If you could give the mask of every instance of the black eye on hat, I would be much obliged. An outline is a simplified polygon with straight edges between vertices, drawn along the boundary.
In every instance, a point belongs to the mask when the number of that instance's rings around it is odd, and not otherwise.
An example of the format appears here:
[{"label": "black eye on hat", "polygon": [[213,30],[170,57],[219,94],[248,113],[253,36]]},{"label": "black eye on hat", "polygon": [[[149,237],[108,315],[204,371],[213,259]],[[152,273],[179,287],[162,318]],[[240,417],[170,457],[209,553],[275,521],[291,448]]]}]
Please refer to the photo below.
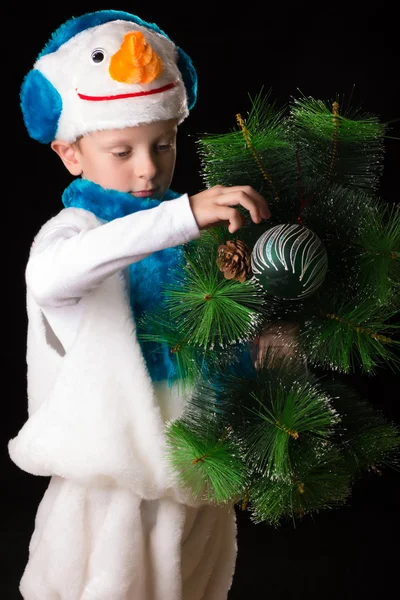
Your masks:
[{"label": "black eye on hat", "polygon": [[102,63],[105,57],[105,51],[99,48],[92,51],[91,56],[93,63],[97,64]]}]

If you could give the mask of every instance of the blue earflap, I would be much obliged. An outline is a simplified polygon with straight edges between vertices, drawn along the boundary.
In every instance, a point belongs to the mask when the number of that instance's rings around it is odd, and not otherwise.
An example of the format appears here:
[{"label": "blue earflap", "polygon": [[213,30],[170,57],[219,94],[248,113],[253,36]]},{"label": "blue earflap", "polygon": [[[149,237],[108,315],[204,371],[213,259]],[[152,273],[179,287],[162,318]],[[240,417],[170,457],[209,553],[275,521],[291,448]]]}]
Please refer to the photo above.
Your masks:
[{"label": "blue earflap", "polygon": [[32,69],[25,77],[21,87],[20,97],[20,101],[24,122],[30,136],[34,139],[42,143],[49,143],[54,140],[62,110],[62,99],[59,93],[44,75],[38,69]]},{"label": "blue earflap", "polygon": [[183,81],[185,85],[188,98],[188,107],[190,111],[195,104],[197,99],[197,92],[198,80],[197,73],[192,62],[190,58],[182,49],[178,47],[178,52],[179,56],[178,63],[178,67],[182,75]]}]

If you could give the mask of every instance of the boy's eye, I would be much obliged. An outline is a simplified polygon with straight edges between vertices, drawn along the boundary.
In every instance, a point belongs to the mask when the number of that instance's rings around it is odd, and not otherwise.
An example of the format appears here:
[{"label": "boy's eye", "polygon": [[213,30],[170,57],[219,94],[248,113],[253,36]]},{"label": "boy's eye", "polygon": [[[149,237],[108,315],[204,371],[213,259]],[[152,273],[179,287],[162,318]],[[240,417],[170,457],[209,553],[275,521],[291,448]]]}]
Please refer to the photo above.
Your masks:
[{"label": "boy's eye", "polygon": [[115,156],[119,158],[123,158],[129,155],[130,153],[130,151],[126,150],[128,151],[115,152],[114,155]]},{"label": "boy's eye", "polygon": [[173,144],[172,142],[164,144],[159,144],[157,147],[158,150],[161,151],[165,151],[171,148]]}]

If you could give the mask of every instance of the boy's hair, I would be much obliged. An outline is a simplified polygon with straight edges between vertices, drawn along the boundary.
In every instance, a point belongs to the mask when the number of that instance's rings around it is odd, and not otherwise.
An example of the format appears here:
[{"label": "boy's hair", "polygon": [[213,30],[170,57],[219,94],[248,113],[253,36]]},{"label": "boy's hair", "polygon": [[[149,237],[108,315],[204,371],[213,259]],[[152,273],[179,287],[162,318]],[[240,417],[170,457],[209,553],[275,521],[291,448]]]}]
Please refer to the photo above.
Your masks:
[{"label": "boy's hair", "polygon": [[122,11],[105,10],[85,14],[79,17],[69,19],[56,30],[38,56],[34,65],[23,80],[20,95],[22,113],[29,135],[42,143],[49,143],[55,139],[71,142],[90,132],[107,129],[115,129],[149,123],[160,120],[176,119],[180,124],[186,117],[197,100],[197,74],[189,56],[173,43],[167,35],[153,23],[147,23],[136,16]]}]

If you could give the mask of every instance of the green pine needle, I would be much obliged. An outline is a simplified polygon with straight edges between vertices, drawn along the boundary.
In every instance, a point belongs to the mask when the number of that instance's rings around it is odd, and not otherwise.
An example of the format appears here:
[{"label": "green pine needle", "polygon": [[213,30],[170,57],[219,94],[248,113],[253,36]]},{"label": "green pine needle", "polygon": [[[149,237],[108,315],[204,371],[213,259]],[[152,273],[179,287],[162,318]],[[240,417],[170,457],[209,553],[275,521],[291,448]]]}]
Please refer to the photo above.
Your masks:
[{"label": "green pine needle", "polygon": [[265,523],[276,527],[290,519],[294,522],[308,514],[343,506],[348,500],[350,493],[350,478],[346,470],[344,461],[338,449],[330,445],[325,448],[317,445],[314,449],[310,445],[307,450],[296,454],[297,458],[290,476],[283,481],[265,477],[253,485],[249,497],[249,510],[255,523]]},{"label": "green pine needle", "polygon": [[[302,95],[298,98],[294,98],[290,108],[291,117],[295,122],[296,126],[304,131],[309,131],[329,142],[332,140],[332,136],[335,126],[333,119],[333,101],[323,101]],[[353,107],[342,114],[342,107],[338,104],[338,113],[337,117],[339,121],[340,140],[350,143],[370,142],[374,144],[377,139],[381,141],[385,134],[386,128],[375,115],[366,113]]]},{"label": "green pine needle", "polygon": [[364,230],[357,241],[361,251],[358,262],[358,268],[363,277],[364,288],[374,294],[380,304],[389,304],[393,302],[397,302],[400,289],[400,205],[389,205],[376,201],[375,218],[370,220],[370,226]]},{"label": "green pine needle", "polygon": [[197,434],[194,427],[190,428],[183,421],[172,422],[167,431],[167,436],[172,464],[183,486],[191,490],[195,498],[199,498],[221,504],[234,502],[243,495],[246,484],[246,467],[240,455],[240,450],[235,443],[230,440],[229,429],[218,433],[218,429],[211,422],[207,436]]},{"label": "green pine needle", "polygon": [[400,453],[400,438],[397,429],[364,403],[346,386],[319,380],[304,369],[303,364],[285,359],[280,365],[269,356],[271,368],[264,367],[246,378],[232,372],[213,380],[203,380],[195,389],[180,419],[169,424],[168,435],[171,463],[181,483],[197,497],[219,504],[235,503],[249,510],[254,521],[276,525],[289,518],[294,520],[307,514],[341,506],[347,501],[351,490],[351,484],[358,473],[398,465]]},{"label": "green pine needle", "polygon": [[258,370],[256,379],[246,384],[248,400],[246,404],[246,391],[239,387],[239,392],[242,396],[242,411],[248,410],[251,415],[246,426],[246,452],[247,460],[258,473],[276,477],[286,477],[290,470],[289,449],[294,446],[307,434],[319,438],[326,438],[331,435],[339,417],[331,406],[329,398],[318,386],[312,376],[297,376],[300,366],[292,367],[290,361],[283,361],[279,367],[271,368],[270,363],[266,362],[264,368]]},{"label": "green pine needle", "polygon": [[181,272],[177,276],[176,282],[165,289],[166,305],[171,319],[179,325],[180,330],[189,343],[200,348],[207,349],[241,343],[254,338],[262,318],[262,309],[265,301],[257,286],[249,280],[242,283],[235,280],[227,280],[223,278],[216,264],[216,253],[207,253],[198,251],[194,257],[189,251],[186,256],[187,261]]},{"label": "green pine needle", "polygon": [[315,198],[307,205],[302,213],[303,223],[317,234],[327,249],[329,270],[321,289],[327,288],[329,297],[333,293],[343,297],[347,295],[359,299],[375,297],[377,304],[396,302],[400,286],[400,213],[398,207],[386,204],[364,192],[351,190],[339,185],[332,185],[327,193]]},{"label": "green pine needle", "polygon": [[368,472],[377,472],[381,469],[389,467],[396,469],[400,468],[400,430],[398,426],[388,420],[379,409],[374,408],[364,400],[359,397],[358,393],[338,381],[325,382],[324,387],[333,399],[333,403],[336,409],[341,415],[341,421],[335,432],[336,444],[342,448],[342,452],[348,464],[348,469],[353,477],[359,477]]},{"label": "green pine needle", "polygon": [[309,364],[331,370],[336,370],[343,373],[350,373],[360,370],[365,374],[374,374],[377,368],[385,364],[397,371],[400,366],[400,362],[396,352],[400,344],[397,335],[400,325],[396,324],[394,320],[398,311],[394,311],[391,307],[377,305],[374,298],[365,298],[357,304],[357,296],[345,302],[333,297],[327,300],[326,307],[321,304],[318,314],[306,321],[301,336],[301,345],[307,357]]},{"label": "green pine needle", "polygon": [[168,312],[164,310],[163,311],[149,312],[145,313],[140,322],[141,327],[138,333],[138,338],[143,344],[150,343],[155,345],[151,351],[160,353],[164,352],[164,344],[166,344],[175,360],[177,378],[176,383],[182,390],[191,389],[195,383],[202,375],[205,370],[210,369],[213,365],[217,364],[218,359],[216,353],[211,349],[206,353],[197,347],[190,344],[179,329],[178,324],[168,317]]},{"label": "green pine needle", "polygon": [[354,110],[347,116],[342,114],[342,108],[339,104],[335,113],[335,103],[303,97],[293,100],[288,121],[288,134],[297,148],[299,161],[303,174],[302,180],[305,190],[320,193],[331,182],[341,183],[351,188],[357,187],[368,191],[377,190],[383,170],[384,150],[383,142],[386,131],[386,125],[380,122],[376,116],[369,114],[362,114],[361,110]]},{"label": "green pine needle", "polygon": [[[226,185],[250,185],[262,193],[265,197],[273,199],[276,195],[276,191],[287,179],[293,181],[292,168],[294,155],[292,146],[285,138],[284,124],[283,117],[285,109],[278,109],[275,104],[269,101],[269,94],[264,95],[262,90],[254,99],[250,99],[251,109],[247,118],[243,120],[245,131],[237,121],[235,130],[221,134],[205,134],[199,137],[198,143],[200,160],[202,164],[202,175],[205,182],[208,187],[219,184]],[[273,181],[269,174],[273,173]],[[282,160],[285,155],[286,161]]]}]

